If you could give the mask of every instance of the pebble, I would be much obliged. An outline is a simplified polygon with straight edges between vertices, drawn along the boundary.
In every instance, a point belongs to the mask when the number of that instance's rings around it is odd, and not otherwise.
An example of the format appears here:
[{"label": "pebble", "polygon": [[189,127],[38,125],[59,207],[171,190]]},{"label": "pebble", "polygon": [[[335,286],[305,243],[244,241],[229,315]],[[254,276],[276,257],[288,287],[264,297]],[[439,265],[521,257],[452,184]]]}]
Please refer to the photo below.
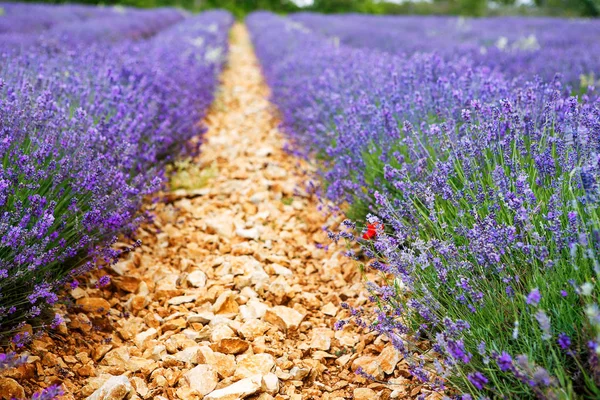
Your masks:
[{"label": "pebble", "polygon": [[188,383],[189,387],[203,396],[204,396],[212,392],[216,387],[218,383],[218,378],[216,370],[211,365],[201,364],[196,366],[184,374],[185,381]]},{"label": "pebble", "polygon": [[97,313],[102,313],[110,310],[110,303],[106,300],[102,298],[92,297],[85,297],[77,300],[76,304],[81,307],[84,312]]},{"label": "pebble", "polygon": [[120,400],[129,397],[134,389],[126,376],[123,375],[119,376],[114,376],[105,381],[103,385],[97,389],[94,393],[87,398],[87,400]]},{"label": "pebble", "polygon": [[200,270],[196,270],[188,274],[188,275],[186,279],[189,284],[197,288],[201,288],[206,286],[207,278],[206,274],[202,271]]},{"label": "pebble", "polygon": [[248,342],[238,338],[223,338],[216,343],[212,345],[213,350],[221,353],[228,354],[238,354],[246,351],[250,346]]},{"label": "pebble", "polygon": [[173,305],[180,305],[182,304],[195,302],[197,298],[197,296],[193,295],[186,295],[182,296],[177,296],[172,298],[168,300],[168,304]]},{"label": "pebble", "polygon": [[284,306],[277,306],[273,308],[268,310],[267,310],[264,317],[266,321],[271,323],[277,326],[284,331],[297,329],[302,321],[304,319],[305,315],[291,308]]},{"label": "pebble", "polygon": [[353,390],[354,400],[374,400],[378,398],[377,393],[373,390],[369,388],[357,388]]},{"label": "pebble", "polygon": [[262,376],[257,375],[252,377],[243,379],[222,389],[216,390],[207,395],[203,400],[227,400],[242,399],[259,391],[262,386]]},{"label": "pebble", "polygon": [[266,375],[274,370],[275,362],[273,356],[267,353],[261,353],[263,354],[250,355],[238,361],[234,377],[234,379],[241,379],[250,377],[254,375]]},{"label": "pebble", "polygon": [[11,378],[5,377],[0,377],[0,399],[9,400],[15,398],[19,399],[25,397],[25,393],[24,389],[18,382]]}]

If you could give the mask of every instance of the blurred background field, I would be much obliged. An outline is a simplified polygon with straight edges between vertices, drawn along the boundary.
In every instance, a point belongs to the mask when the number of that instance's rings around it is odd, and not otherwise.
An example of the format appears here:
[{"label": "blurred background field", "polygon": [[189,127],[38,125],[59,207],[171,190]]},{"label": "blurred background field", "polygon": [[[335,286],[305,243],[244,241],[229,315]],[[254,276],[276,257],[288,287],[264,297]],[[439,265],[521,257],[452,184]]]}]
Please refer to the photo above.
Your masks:
[{"label": "blurred background field", "polygon": [[[240,19],[250,12],[257,10],[267,10],[279,13],[306,11],[329,13],[409,14],[433,14],[479,16],[508,15],[542,15],[576,17],[598,17],[600,13],[600,0],[497,0],[493,1],[483,0],[304,0],[101,0],[80,0],[78,3],[132,6],[146,8],[169,6],[175,6],[194,11],[199,11],[215,8],[227,9]],[[48,3],[66,3],[61,0],[48,1]]]}]

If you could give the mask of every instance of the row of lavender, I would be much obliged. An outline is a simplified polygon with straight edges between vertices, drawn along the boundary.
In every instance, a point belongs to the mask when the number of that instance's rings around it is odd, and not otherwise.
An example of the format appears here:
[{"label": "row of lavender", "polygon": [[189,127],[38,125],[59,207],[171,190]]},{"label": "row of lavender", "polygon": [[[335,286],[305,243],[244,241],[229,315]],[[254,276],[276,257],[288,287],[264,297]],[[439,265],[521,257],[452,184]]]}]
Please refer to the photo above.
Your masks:
[{"label": "row of lavender", "polygon": [[521,18],[517,17],[468,19],[436,16],[425,17],[371,16],[365,15],[331,16],[309,13],[301,13],[291,16],[293,20],[314,31],[353,47],[376,49],[399,55],[411,55],[417,52],[435,52],[447,59],[466,57],[478,64],[497,69],[512,78],[524,77],[530,79],[538,75],[547,80],[551,80],[557,72],[561,73],[563,81],[576,87],[597,84],[600,67],[600,21],[595,20],[546,18]]},{"label": "row of lavender", "polygon": [[[344,210],[358,223],[346,222],[347,229],[333,237],[354,240],[360,245],[359,259],[368,259],[368,267],[381,271],[387,283],[383,286],[368,284],[379,311],[375,316],[353,309],[355,321],[387,335],[410,364],[413,375],[432,386],[460,398],[539,398],[543,399],[596,398],[600,397],[600,309],[598,305],[600,262],[600,217],[598,185],[600,178],[600,100],[593,90],[574,98],[558,78],[547,82],[506,79],[502,73],[464,57],[446,59],[435,53],[416,53],[409,57],[345,46],[313,33],[299,22],[258,12],[247,18],[254,44],[272,92],[272,99],[282,112],[283,126],[301,154],[317,158],[324,184],[324,195],[335,202],[349,205]],[[381,378],[374,365],[361,373]],[[421,351],[423,339],[431,343],[428,351]],[[366,225],[362,235],[354,234]]]},{"label": "row of lavender", "polygon": [[56,7],[51,5],[37,4],[10,3],[0,2],[0,34],[9,34],[40,33],[60,24],[72,22],[81,22],[92,18],[104,16],[111,16],[119,11],[114,8],[103,8],[81,5],[74,5],[67,7]]},{"label": "row of lavender", "polygon": [[150,11],[112,7],[108,8],[103,8],[74,5],[66,7],[61,7],[45,5],[9,4],[0,3],[0,52],[19,51],[26,46],[39,45],[47,47],[54,47],[54,50],[66,50],[82,46],[86,43],[101,42],[116,42],[126,40],[139,40],[150,37],[163,29],[183,20],[187,14],[179,10],[164,8]]},{"label": "row of lavender", "polygon": [[[29,323],[36,330],[48,326],[47,314],[59,299],[58,292],[65,284],[77,285],[75,277],[104,262],[113,262],[118,253],[109,247],[119,235],[131,233],[143,218],[140,209],[143,198],[159,189],[163,183],[165,166],[176,157],[195,153],[198,149],[189,140],[204,131],[199,123],[211,103],[227,48],[227,34],[232,21],[231,15],[222,11],[207,12],[190,18],[175,10],[137,11],[123,10],[112,16],[104,15],[78,22],[57,22],[43,33],[44,39],[10,43],[0,53],[0,339],[12,338],[18,344],[29,337],[26,333],[13,336]],[[48,41],[49,32],[56,32],[62,40]],[[61,322],[57,316],[53,324]]]}]

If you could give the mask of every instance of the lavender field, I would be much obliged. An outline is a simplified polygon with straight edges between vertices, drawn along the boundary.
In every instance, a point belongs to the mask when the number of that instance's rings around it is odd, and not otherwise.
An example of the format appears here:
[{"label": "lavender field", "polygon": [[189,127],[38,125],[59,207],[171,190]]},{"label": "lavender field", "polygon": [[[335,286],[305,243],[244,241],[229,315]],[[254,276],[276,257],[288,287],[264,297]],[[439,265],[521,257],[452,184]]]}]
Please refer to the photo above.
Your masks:
[{"label": "lavender field", "polygon": [[177,399],[530,399],[600,399],[600,20],[539,17],[474,18],[431,16],[328,15],[304,12],[282,16],[262,11],[251,13],[242,25],[223,9],[194,14],[174,8],[138,9],[126,7],[0,3],[0,398]]},{"label": "lavender field", "polygon": [[[496,398],[589,399],[600,397],[600,329],[599,286],[600,214],[598,196],[600,133],[600,102],[596,86],[600,65],[599,21],[581,20],[501,18],[470,20],[440,17],[328,16],[302,13],[285,18],[256,12],[247,21],[273,97],[297,153],[316,160],[324,185],[323,196],[339,205],[349,218],[343,231],[331,234],[334,239],[353,242],[361,249],[352,253],[366,271],[379,270],[386,284],[368,283],[377,314],[360,307],[352,310],[353,317],[337,324],[356,323],[386,335],[409,363],[413,376],[439,390],[463,399]],[[375,364],[358,372],[374,380],[380,374]]]}]

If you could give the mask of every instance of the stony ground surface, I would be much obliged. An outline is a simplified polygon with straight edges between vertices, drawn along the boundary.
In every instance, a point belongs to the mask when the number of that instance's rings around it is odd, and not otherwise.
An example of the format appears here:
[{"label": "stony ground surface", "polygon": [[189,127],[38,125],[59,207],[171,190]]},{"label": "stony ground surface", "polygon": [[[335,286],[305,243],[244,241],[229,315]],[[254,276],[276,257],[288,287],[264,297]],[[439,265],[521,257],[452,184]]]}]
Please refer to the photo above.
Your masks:
[{"label": "stony ground surface", "polygon": [[[67,315],[68,322],[57,333],[33,341],[27,364],[0,377],[0,398],[21,397],[54,383],[63,383],[67,398],[110,399],[312,399],[371,399],[410,398],[427,391],[409,381],[405,363],[385,339],[350,325],[338,332],[332,325],[347,313],[339,306],[345,301],[355,306],[366,303],[366,294],[355,264],[342,256],[343,248],[332,245],[322,227],[335,227],[339,220],[324,216],[316,199],[304,191],[310,168],[282,150],[284,143],[268,101],[268,90],[262,78],[245,29],[238,24],[233,30],[229,65],[223,75],[221,91],[207,120],[210,129],[197,166],[209,172],[204,188],[172,191],[167,202],[154,205],[155,221],[139,230],[142,246],[111,269],[112,285],[96,289],[93,280],[70,293],[74,304]],[[369,382],[352,372],[360,366],[379,379],[393,385]]]}]

